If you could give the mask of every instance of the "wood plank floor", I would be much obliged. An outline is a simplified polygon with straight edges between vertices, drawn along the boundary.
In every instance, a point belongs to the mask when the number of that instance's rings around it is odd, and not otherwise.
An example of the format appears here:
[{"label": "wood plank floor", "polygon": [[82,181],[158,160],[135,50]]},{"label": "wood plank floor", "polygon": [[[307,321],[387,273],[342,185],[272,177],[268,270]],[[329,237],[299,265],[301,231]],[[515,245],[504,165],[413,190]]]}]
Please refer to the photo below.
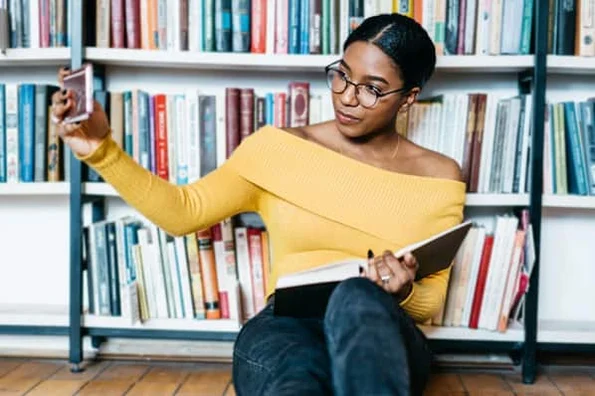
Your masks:
[{"label": "wood plank floor", "polygon": [[[142,361],[99,361],[86,363],[83,373],[74,374],[70,372],[70,366],[63,361],[8,358],[0,358],[0,396],[27,395],[45,396],[82,395],[99,395],[103,396],[120,395],[199,395],[231,396],[235,394],[231,379],[230,366],[226,364],[213,364],[182,362]],[[579,396],[595,395],[595,368],[566,367],[557,369],[546,369],[533,386],[522,383],[518,372],[464,371],[441,371],[434,374],[425,394],[431,396],[445,395],[452,396],[475,395],[487,396],[514,395],[533,396],[574,395]]]}]

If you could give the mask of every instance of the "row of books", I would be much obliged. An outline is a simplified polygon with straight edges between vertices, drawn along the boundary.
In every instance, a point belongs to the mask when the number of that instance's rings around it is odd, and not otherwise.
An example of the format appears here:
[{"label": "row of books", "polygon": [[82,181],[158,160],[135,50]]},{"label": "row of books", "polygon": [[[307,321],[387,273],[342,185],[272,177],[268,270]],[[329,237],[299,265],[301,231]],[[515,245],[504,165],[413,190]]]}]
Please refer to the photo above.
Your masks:
[{"label": "row of books", "polygon": [[8,34],[10,48],[35,48],[64,47],[70,45],[70,12],[72,5],[72,0],[0,0],[0,10],[8,13],[9,26],[0,26],[0,34]]},{"label": "row of books", "polygon": [[595,28],[593,24],[593,18],[595,18],[595,9],[589,0],[548,0],[549,4],[547,35],[548,33],[547,52],[550,54],[560,55],[595,56]]},{"label": "row of books", "polygon": [[[124,317],[132,324],[153,319],[230,319],[242,324],[264,307],[269,279],[272,250],[266,229],[238,224],[229,219],[215,225],[211,228],[184,236],[172,237],[149,222],[130,216],[111,221],[97,221],[86,227],[84,236],[88,310],[92,315]],[[527,209],[516,214],[498,215],[493,228],[479,224],[473,226],[457,254],[453,264],[445,304],[437,315],[427,322],[432,325],[462,327],[504,332],[511,321],[521,320],[524,297],[529,287],[529,280],[535,258],[533,237]]]},{"label": "row of books", "polygon": [[455,258],[451,272],[446,301],[441,311],[430,321],[433,325],[471,328],[505,332],[510,322],[520,320],[525,295],[529,287],[529,279],[535,260],[535,248],[528,210],[525,209],[519,212],[496,216],[493,230],[481,224],[473,225]]},{"label": "row of books", "polygon": [[474,0],[315,0],[174,0],[166,7],[165,0],[151,0],[144,2],[136,0],[97,0],[95,38],[88,44],[106,48],[140,48],[150,50],[272,53],[283,54],[338,54],[345,39],[365,18],[384,13],[400,13],[415,19],[425,28],[437,46],[437,55],[490,54],[528,54],[530,50],[534,0],[516,0],[496,2]]},{"label": "row of books", "polygon": [[131,216],[126,216],[115,220],[106,220],[95,222],[85,227],[84,236],[84,257],[86,265],[85,274],[88,312],[94,315],[126,318],[132,324],[153,319],[191,319],[204,320],[231,319],[239,323],[248,319],[264,307],[269,270],[270,251],[267,232],[262,229],[242,225],[234,226],[230,218],[210,228],[186,235],[173,237],[150,223]]},{"label": "row of books", "polygon": [[455,159],[462,169],[464,180],[467,184],[468,192],[479,193],[523,193],[528,191],[528,184],[532,99],[532,95],[520,95],[512,97],[501,97],[496,94],[480,92],[473,92],[465,94],[445,94],[421,99],[412,106],[406,116],[398,120],[398,128],[401,133],[417,144]]},{"label": "row of books", "polygon": [[[308,82],[290,81],[286,91],[256,93],[253,88],[228,87],[217,92],[207,92],[196,89],[189,89],[177,94],[151,93],[137,89],[119,92],[95,90],[95,97],[107,111],[114,139],[129,155],[145,168],[165,179],[177,184],[190,183],[207,174],[223,163],[246,137],[265,124],[280,126],[301,126],[332,118],[332,106],[329,101],[323,101],[321,95],[311,95]],[[88,181],[101,181],[95,173],[89,172]]]},{"label": "row of books", "polygon": [[546,116],[544,128],[544,193],[552,194],[595,195],[595,97],[584,101],[570,101],[551,103],[546,103]]},{"label": "row of books", "polygon": [[59,88],[55,86],[42,84],[0,84],[0,182],[16,183],[21,182],[52,182],[65,180],[64,165],[64,147],[49,116],[51,101],[51,95]]}]

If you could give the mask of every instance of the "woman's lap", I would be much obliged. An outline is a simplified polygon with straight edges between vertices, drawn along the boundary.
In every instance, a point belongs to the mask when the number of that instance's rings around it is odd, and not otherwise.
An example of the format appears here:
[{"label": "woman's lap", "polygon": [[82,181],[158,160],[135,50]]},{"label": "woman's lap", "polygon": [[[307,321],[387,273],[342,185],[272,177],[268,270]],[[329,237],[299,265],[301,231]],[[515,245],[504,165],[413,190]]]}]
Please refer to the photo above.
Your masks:
[{"label": "woman's lap", "polygon": [[[298,319],[274,316],[272,303],[243,325],[234,347],[233,379],[238,395],[285,394],[332,394],[333,384],[332,360],[329,354],[328,335],[324,333],[325,321],[316,319]],[[398,335],[394,337],[395,341],[404,351],[395,354],[407,356],[407,370],[396,368],[395,375],[406,372],[410,386],[416,389],[423,388],[428,375],[430,355],[424,335],[417,328],[412,320],[402,309],[395,305],[387,317],[387,327],[392,327]],[[376,300],[382,300],[385,308],[388,304],[388,299],[379,299],[375,285],[370,286],[365,279],[345,283],[337,290],[345,295],[345,304],[354,304],[354,295],[359,295],[361,300],[371,299],[357,304],[376,304]],[[338,322],[327,315],[326,326],[331,323],[352,323],[352,325],[365,326],[366,322],[353,323],[355,318],[346,318]],[[379,333],[370,328],[370,334]],[[347,310],[343,309],[349,315],[354,315]]]}]

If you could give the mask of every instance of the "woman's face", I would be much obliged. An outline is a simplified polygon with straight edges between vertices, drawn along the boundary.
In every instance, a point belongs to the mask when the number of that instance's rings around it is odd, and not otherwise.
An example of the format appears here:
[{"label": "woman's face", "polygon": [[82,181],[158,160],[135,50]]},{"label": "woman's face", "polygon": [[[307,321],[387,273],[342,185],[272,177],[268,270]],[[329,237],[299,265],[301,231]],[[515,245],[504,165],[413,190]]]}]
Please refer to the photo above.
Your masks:
[{"label": "woman's face", "polygon": [[[335,112],[336,125],[340,133],[350,138],[359,138],[394,125],[395,118],[401,106],[406,100],[406,92],[396,92],[377,98],[376,103],[370,107],[369,97],[373,97],[374,92],[383,93],[403,88],[403,82],[391,59],[373,44],[365,42],[354,42],[347,48],[341,61],[332,67],[340,72],[333,78],[340,87],[341,79],[346,79],[355,84],[366,84],[356,89],[352,84],[347,84],[347,88],[341,93],[332,92],[332,99]],[[359,89],[359,97],[355,93]]]}]

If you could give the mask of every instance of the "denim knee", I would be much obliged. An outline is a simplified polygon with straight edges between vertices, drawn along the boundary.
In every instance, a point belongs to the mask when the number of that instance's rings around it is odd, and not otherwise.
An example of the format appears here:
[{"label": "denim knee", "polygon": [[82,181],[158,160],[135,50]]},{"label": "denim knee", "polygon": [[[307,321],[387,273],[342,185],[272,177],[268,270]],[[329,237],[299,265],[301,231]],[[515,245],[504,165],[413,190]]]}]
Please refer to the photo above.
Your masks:
[{"label": "denim knee", "polygon": [[325,320],[334,320],[339,317],[343,320],[348,320],[352,317],[356,322],[361,313],[376,309],[373,308],[389,308],[392,303],[392,299],[390,295],[380,287],[368,279],[362,277],[360,278],[351,278],[341,282],[335,289],[329,299]]}]

